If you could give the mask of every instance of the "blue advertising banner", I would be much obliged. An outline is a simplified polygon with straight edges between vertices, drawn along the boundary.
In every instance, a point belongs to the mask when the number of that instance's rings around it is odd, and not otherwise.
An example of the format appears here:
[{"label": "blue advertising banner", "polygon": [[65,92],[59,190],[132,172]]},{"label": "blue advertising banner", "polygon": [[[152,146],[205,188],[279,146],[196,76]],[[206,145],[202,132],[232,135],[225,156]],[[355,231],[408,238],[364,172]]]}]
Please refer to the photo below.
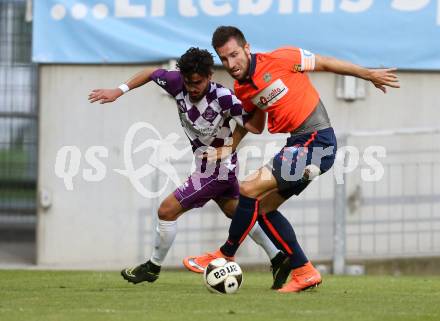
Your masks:
[{"label": "blue advertising banner", "polygon": [[34,2],[33,61],[41,63],[132,63],[164,61],[178,57],[190,47],[195,46],[212,50],[210,43],[212,33],[218,25],[234,25],[242,29],[254,52],[269,51],[284,45],[290,45],[306,49],[318,54],[338,57],[369,67],[391,66],[403,69],[440,70],[440,0],[219,0],[40,0]]}]

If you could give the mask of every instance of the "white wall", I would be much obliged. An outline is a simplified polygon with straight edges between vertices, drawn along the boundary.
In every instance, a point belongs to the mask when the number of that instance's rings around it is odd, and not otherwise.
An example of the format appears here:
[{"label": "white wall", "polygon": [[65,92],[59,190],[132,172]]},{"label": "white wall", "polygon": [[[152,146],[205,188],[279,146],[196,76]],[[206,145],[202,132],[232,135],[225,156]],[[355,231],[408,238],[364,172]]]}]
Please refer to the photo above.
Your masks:
[{"label": "white wall", "polygon": [[[153,124],[163,137],[174,131],[185,138],[179,122],[174,103],[153,83],[122,96],[116,103],[104,105],[88,104],[87,97],[91,89],[116,87],[143,66],[55,66],[40,66],[40,100],[39,191],[47,191],[52,198],[52,204],[48,209],[38,208],[37,261],[41,265],[76,267],[116,268],[141,261],[150,254],[151,234],[159,199],[145,199],[136,192],[128,180],[111,170],[124,168],[123,155],[124,138],[129,127],[135,122],[144,121]],[[438,126],[439,113],[437,92],[440,87],[440,73],[429,73],[399,72],[402,88],[398,90],[391,90],[386,96],[369,84],[366,99],[354,102],[347,102],[336,99],[336,76],[329,74],[313,74],[312,78],[322,97],[337,133],[359,129],[374,130],[390,128]],[[176,266],[186,254],[196,254],[203,250],[212,250],[225,236],[227,221],[221,217],[205,221],[202,209],[193,214],[186,214],[179,224],[180,229],[187,231],[180,234],[167,262]],[[74,191],[67,191],[62,180],[55,175],[54,168],[57,151],[64,145],[76,145],[82,154],[79,174],[73,179]],[[107,169],[107,176],[100,182],[86,182],[82,177],[82,170],[90,167],[84,160],[85,151],[92,145],[105,146],[110,154],[103,161]],[[230,87],[233,81],[222,71],[217,71],[214,79]],[[248,244],[242,255],[246,258],[263,254]],[[317,255],[326,246],[324,241],[317,241],[311,251]],[[331,200],[331,188],[324,185],[319,193]],[[212,228],[203,235],[192,230],[201,226]],[[283,135],[271,136],[282,144]],[[397,147],[391,146],[400,149],[406,142],[400,140]],[[181,168],[181,174],[189,174],[189,169]],[[206,212],[218,211],[211,205]],[[145,161],[149,155],[145,154],[138,162]],[[222,230],[214,230],[221,224]],[[425,143],[432,147],[432,142]],[[192,245],[188,246],[189,239]]]}]

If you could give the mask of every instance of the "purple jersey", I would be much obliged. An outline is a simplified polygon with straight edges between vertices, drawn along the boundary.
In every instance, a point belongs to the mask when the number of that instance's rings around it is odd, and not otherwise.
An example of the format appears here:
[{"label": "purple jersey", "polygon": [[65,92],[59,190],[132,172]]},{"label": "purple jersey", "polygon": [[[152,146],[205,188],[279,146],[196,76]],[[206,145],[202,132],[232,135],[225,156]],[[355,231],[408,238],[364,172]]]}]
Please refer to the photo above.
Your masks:
[{"label": "purple jersey", "polygon": [[[151,74],[150,79],[156,83],[173,96],[177,104],[181,124],[192,145],[193,152],[202,147],[222,147],[231,143],[232,133],[229,123],[232,117],[236,121],[238,125],[242,126],[246,120],[247,114],[242,107],[240,100],[232,93],[230,89],[224,87],[217,83],[211,82],[207,94],[199,101],[194,103],[190,101],[188,94],[184,86],[182,74],[178,71],[168,71],[164,69],[158,69]],[[231,170],[235,167],[236,161],[236,153],[234,153],[222,162]]]}]

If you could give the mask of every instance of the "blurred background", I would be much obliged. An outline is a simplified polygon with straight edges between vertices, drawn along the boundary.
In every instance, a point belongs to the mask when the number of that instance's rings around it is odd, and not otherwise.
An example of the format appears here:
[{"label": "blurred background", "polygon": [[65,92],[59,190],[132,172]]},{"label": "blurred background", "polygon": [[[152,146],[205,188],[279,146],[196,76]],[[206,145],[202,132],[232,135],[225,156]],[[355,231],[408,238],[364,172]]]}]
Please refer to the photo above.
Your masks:
[{"label": "blurred background", "polygon": [[[158,168],[140,181],[148,191],[164,190],[159,197],[144,197],[136,190],[131,181],[114,170],[128,168],[124,156],[128,131],[137,121],[154,125],[155,130],[144,128],[133,135],[133,147],[148,139],[162,139],[175,132],[180,138],[174,146],[181,151],[189,144],[181,127],[174,101],[157,86],[150,84],[127,94],[110,105],[90,105],[87,100],[88,93],[94,88],[115,88],[145,66],[173,69],[177,58],[192,45],[210,49],[210,36],[218,25],[236,25],[244,31],[254,52],[269,51],[286,44],[305,48],[319,54],[330,55],[370,67],[397,67],[402,88],[384,94],[363,80],[323,73],[311,73],[310,77],[320,93],[338,137],[341,174],[333,170],[317,180],[301,196],[290,199],[281,210],[291,220],[307,255],[330,273],[438,274],[440,257],[440,114],[438,92],[440,85],[440,1],[308,0],[170,1],[160,0],[44,1],[0,0],[0,268],[25,267],[83,269],[116,269],[144,261],[150,254],[157,209],[161,201],[177,186]],[[225,239],[229,223],[214,204],[209,203],[206,207],[191,211],[180,218],[177,239],[165,262],[167,267],[179,267],[183,257],[217,248]],[[286,135],[270,135],[266,132],[262,136],[248,135],[239,154],[241,178],[264,163],[284,142]],[[269,265],[264,253],[247,239],[238,254],[238,262],[251,265]],[[192,155],[189,151],[182,157],[169,158],[181,181],[191,173]],[[139,168],[150,160],[152,149],[133,155],[133,167]],[[213,79],[231,88],[234,82],[219,65]],[[63,176],[72,175],[72,188],[67,188]]]}]

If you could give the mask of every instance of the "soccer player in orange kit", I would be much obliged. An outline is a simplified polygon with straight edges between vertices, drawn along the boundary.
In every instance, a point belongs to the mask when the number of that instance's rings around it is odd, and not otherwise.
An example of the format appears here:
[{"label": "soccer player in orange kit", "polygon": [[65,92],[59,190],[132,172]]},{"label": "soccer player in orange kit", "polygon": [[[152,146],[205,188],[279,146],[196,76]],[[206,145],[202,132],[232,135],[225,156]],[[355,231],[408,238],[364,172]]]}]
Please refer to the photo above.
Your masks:
[{"label": "soccer player in orange kit", "polygon": [[[313,86],[305,72],[324,71],[353,76],[370,81],[379,89],[386,93],[386,87],[399,88],[399,80],[394,73],[395,69],[367,69],[354,64],[329,57],[324,57],[299,48],[291,47],[283,47],[269,53],[251,54],[250,47],[243,34],[238,28],[230,26],[221,26],[213,33],[212,44],[227,71],[235,80],[235,94],[242,102],[244,109],[251,113],[267,113],[269,133],[290,133],[285,146],[273,158],[270,162],[241,182],[239,203],[230,226],[228,239],[219,250],[204,255],[186,258],[184,263],[192,260],[200,266],[206,266],[213,257],[223,257],[232,261],[238,248],[257,220],[274,243],[288,255],[275,276],[273,288],[281,292],[298,292],[318,285],[322,282],[321,276],[304,254],[297,240],[291,224],[278,210],[266,212],[263,206],[259,206],[259,201],[269,195],[279,206],[293,195],[299,195],[313,179],[329,170],[334,162],[337,146],[335,135],[325,108],[317,91]],[[284,285],[290,273],[292,279]]]}]

